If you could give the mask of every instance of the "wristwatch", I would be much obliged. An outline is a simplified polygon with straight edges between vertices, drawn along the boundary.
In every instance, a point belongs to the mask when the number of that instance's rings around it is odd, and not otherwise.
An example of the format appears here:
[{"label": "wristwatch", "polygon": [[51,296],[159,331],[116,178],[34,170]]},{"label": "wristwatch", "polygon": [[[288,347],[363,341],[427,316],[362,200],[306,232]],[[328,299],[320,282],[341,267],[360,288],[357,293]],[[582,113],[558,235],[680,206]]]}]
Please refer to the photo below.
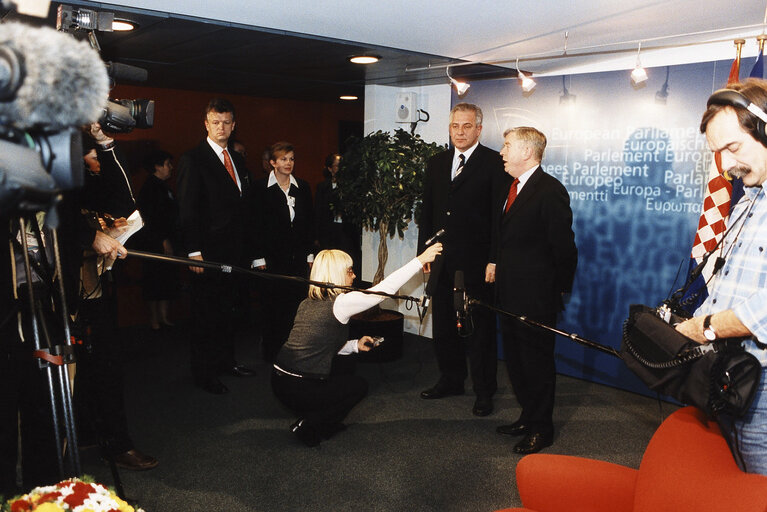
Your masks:
[{"label": "wristwatch", "polygon": [[711,325],[711,321],[712,315],[707,315],[704,319],[703,324],[704,336],[709,342],[717,340],[717,335],[714,329]]}]

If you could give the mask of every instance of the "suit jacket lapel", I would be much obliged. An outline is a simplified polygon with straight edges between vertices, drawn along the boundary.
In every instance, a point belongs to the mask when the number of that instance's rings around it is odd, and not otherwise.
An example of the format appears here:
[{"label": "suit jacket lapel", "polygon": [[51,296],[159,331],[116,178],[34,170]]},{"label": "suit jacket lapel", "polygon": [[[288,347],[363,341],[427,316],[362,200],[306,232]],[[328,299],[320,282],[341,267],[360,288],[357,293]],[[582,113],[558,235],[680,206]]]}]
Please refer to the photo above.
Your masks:
[{"label": "suit jacket lapel", "polygon": [[[207,149],[207,154],[209,158],[209,163],[208,168],[220,178],[225,180],[232,189],[237,192],[238,196],[241,193],[236,184],[232,179],[223,163],[221,161],[213,148],[208,143],[206,139],[203,143]],[[237,167],[238,175],[240,169]],[[239,178],[242,184],[242,177]]]},{"label": "suit jacket lapel", "polygon": [[[273,212],[278,212],[277,215],[279,216],[280,222],[283,226],[289,226],[291,222],[289,209],[287,204],[287,200],[285,195],[279,184],[274,184],[266,189],[269,196],[269,202],[273,205],[270,210]],[[292,183],[288,194],[293,191],[293,186]]]},{"label": "suit jacket lapel", "polygon": [[238,156],[235,156],[230,150],[230,155],[232,155],[232,159],[236,168],[236,171],[239,177],[243,195],[247,191],[250,185],[250,178],[246,166],[244,159]]},{"label": "suit jacket lapel", "polygon": [[542,177],[541,173],[543,172],[540,166],[538,167],[529,178],[511,206],[507,212],[503,214],[504,222],[510,218],[534,195],[536,186]]},{"label": "suit jacket lapel", "polygon": [[[478,153],[481,146],[482,145],[478,145],[472,153],[468,160],[465,163],[461,172],[452,182],[452,186],[455,188],[460,186],[466,181],[472,170],[478,163],[481,158]],[[455,148],[452,156],[454,159],[455,152]],[[452,158],[451,160],[451,167],[452,165]],[[452,166],[451,171],[452,173]]]},{"label": "suit jacket lapel", "polygon": [[447,194],[451,186],[452,161],[454,153],[454,150],[444,153],[444,161],[434,170],[439,171],[434,173],[435,185],[440,192],[440,196]]}]

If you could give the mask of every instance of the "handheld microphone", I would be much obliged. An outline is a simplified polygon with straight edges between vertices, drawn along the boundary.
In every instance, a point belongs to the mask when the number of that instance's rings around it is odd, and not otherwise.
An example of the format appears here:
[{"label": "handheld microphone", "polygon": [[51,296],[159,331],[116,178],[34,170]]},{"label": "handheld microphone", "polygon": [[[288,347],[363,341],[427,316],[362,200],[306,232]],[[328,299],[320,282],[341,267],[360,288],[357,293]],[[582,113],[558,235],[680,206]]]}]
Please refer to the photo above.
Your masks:
[{"label": "handheld microphone", "polygon": [[456,326],[460,332],[466,323],[467,313],[467,309],[466,296],[463,271],[457,270],[454,277],[453,302],[454,309],[456,312]]},{"label": "handheld microphone", "polygon": [[[0,47],[8,51],[0,55],[0,69],[5,68],[5,72],[0,74],[0,89],[4,89],[9,100],[0,102],[0,124],[9,123],[23,130],[42,126],[53,129],[86,124],[97,120],[108,102],[109,82],[105,66],[98,53],[85,41],[79,41],[70,35],[47,27],[32,27],[19,23],[11,22],[0,24]],[[8,84],[3,84],[2,75],[9,75]]]},{"label": "handheld microphone", "polygon": [[433,236],[426,240],[424,246],[427,247],[431,245],[445,235],[446,232],[445,229],[439,229]]}]

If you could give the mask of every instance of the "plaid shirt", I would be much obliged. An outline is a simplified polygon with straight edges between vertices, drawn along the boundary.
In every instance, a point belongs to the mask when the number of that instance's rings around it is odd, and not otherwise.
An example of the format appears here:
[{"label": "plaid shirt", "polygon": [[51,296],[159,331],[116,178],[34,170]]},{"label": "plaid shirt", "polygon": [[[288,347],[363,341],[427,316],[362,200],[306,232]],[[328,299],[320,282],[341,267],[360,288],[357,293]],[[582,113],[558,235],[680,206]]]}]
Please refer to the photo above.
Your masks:
[{"label": "plaid shirt", "polygon": [[[725,258],[724,265],[708,284],[709,296],[697,310],[695,315],[706,315],[729,309],[733,310],[738,319],[753,333],[753,337],[763,342],[767,342],[767,194],[764,190],[766,183],[759,187],[745,187],[744,195],[734,208],[730,216],[732,222],[721,246],[714,255]],[[744,341],[745,349],[759,359],[763,367],[767,367],[767,350],[763,350],[750,339]]]}]

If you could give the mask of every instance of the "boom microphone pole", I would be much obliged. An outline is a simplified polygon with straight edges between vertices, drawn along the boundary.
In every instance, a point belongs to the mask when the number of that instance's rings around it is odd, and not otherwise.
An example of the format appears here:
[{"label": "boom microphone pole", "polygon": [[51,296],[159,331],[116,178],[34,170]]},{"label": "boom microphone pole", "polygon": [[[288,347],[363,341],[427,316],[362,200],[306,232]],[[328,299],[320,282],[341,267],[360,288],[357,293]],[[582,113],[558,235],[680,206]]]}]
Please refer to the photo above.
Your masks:
[{"label": "boom microphone pole", "polygon": [[139,258],[186,266],[193,266],[217,270],[223,273],[234,273],[247,275],[263,279],[281,280],[292,281],[316,286],[322,288],[329,288],[347,291],[355,291],[372,295],[377,295],[389,298],[408,301],[421,306],[424,299],[405,295],[397,295],[379,291],[355,288],[354,287],[324,282],[313,281],[302,277],[273,274],[262,271],[246,269],[232,265],[203,260],[199,260],[175,256],[171,256],[135,250],[127,250],[127,256],[134,256]]},{"label": "boom microphone pole", "polygon": [[583,338],[577,334],[564,331],[533,320],[523,315],[519,315],[493,306],[476,299],[466,297],[466,307],[473,306],[481,306],[500,314],[511,317],[527,325],[545,330],[567,338],[577,343],[621,359],[619,352],[612,347],[605,345]]},{"label": "boom microphone pole", "polygon": [[[299,277],[264,273],[266,272],[245,269],[236,266],[219,263],[174,256],[163,255],[135,250],[128,250],[126,255],[157,261],[188,266],[194,266],[213,269],[226,273],[239,273],[260,278],[288,280],[304,283],[324,288],[331,288],[349,291],[356,291],[367,294],[384,296],[389,298],[409,301],[420,305],[423,299],[410,296],[390,294],[378,291],[359,289],[352,287],[314,281]],[[493,311],[516,319],[528,325],[546,330],[570,339],[575,342],[619,358],[621,358],[620,354],[614,348],[583,338],[576,334],[557,329],[531,319],[525,316],[512,313],[468,296],[463,288],[463,272],[456,279],[455,287],[460,286],[460,292],[454,294],[454,307],[458,310],[458,296],[462,297],[464,302],[460,309],[462,314],[458,318],[459,323],[463,318],[468,323],[469,308],[473,306],[481,306]]]}]

